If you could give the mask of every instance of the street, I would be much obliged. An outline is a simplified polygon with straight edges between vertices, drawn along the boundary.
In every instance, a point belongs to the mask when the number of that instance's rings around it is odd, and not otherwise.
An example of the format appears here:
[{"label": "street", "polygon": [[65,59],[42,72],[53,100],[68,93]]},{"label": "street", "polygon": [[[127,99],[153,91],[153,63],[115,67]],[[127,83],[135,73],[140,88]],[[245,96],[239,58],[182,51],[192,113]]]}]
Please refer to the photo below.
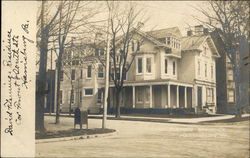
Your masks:
[{"label": "street", "polygon": [[[119,130],[115,136],[98,138],[69,141],[36,144],[36,157],[43,157],[105,157],[112,158],[123,157],[138,158],[155,157],[153,158],[162,157],[180,158],[187,157],[194,158],[198,157],[217,158],[249,158],[249,122],[247,121],[235,123],[223,123],[200,125],[202,124],[184,124],[164,123],[148,122],[132,121],[108,120],[108,128]],[[90,128],[101,128],[101,119],[90,119],[89,122]],[[69,118],[63,117],[61,121],[64,125],[68,125],[71,129],[72,127],[73,118]],[[47,125],[55,118],[50,117],[46,117]]]}]

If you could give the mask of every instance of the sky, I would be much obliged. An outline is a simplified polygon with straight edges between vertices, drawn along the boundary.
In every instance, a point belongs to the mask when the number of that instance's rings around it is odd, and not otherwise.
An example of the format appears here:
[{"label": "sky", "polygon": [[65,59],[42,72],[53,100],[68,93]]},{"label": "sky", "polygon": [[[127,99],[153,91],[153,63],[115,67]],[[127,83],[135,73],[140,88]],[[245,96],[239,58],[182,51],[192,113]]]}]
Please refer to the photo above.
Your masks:
[{"label": "sky", "polygon": [[160,29],[162,29],[170,27],[179,27],[182,33],[182,35],[185,35],[189,25],[193,26],[199,24],[192,16],[202,17],[200,13],[192,7],[195,6],[200,6],[204,5],[204,1],[135,1],[138,5],[138,7],[142,7],[147,12],[147,16],[149,16],[149,19],[145,25],[145,30]]}]

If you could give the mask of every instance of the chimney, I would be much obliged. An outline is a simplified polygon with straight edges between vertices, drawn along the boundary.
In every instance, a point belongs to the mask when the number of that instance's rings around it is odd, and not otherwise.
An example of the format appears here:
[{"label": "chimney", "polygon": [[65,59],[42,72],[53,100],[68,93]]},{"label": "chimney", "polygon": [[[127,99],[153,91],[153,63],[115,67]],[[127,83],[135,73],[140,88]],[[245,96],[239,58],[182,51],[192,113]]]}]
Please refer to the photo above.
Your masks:
[{"label": "chimney", "polygon": [[196,25],[195,28],[195,35],[203,35],[204,31],[203,25]]},{"label": "chimney", "polygon": [[193,34],[192,30],[188,30],[190,31],[187,31],[187,36],[192,36]]}]

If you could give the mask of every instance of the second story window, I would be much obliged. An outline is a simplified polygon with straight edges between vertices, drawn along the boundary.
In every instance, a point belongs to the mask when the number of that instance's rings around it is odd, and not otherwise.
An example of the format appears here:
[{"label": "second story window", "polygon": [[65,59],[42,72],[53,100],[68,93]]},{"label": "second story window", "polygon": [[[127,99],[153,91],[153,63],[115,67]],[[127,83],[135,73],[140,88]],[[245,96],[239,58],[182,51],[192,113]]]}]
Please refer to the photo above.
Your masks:
[{"label": "second story window", "polygon": [[75,80],[75,71],[74,68],[71,72],[71,80]]},{"label": "second story window", "polygon": [[138,58],[138,67],[137,71],[138,73],[142,73],[142,58],[140,58],[142,57]]},{"label": "second story window", "polygon": [[173,61],[173,75],[177,74],[176,73],[176,63],[177,62]]},{"label": "second story window", "polygon": [[168,72],[168,60],[166,58],[164,62],[165,68],[165,74],[169,73]]},{"label": "second story window", "polygon": [[205,77],[207,77],[207,64],[205,64]]},{"label": "second story window", "polygon": [[99,78],[103,78],[104,76],[103,66],[101,65],[99,65],[98,68],[98,76]]},{"label": "second story window", "polygon": [[151,58],[146,58],[146,69],[147,73],[151,73]]},{"label": "second story window", "polygon": [[87,78],[91,78],[92,76],[92,66],[90,64],[87,68]]}]

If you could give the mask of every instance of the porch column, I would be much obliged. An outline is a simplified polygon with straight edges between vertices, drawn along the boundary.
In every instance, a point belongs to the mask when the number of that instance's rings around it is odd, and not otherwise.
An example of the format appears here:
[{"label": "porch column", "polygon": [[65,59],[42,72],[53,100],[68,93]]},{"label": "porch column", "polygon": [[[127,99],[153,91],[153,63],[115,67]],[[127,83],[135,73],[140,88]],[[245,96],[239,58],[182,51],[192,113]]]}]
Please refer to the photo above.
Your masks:
[{"label": "porch column", "polygon": [[150,108],[152,108],[152,85],[149,86],[150,90],[149,88],[150,94]]},{"label": "porch column", "polygon": [[132,86],[132,90],[133,92],[132,93],[133,105],[132,105],[134,109],[135,107],[135,86]]},{"label": "porch column", "polygon": [[176,89],[176,107],[179,108],[179,86],[177,84]]},{"label": "porch column", "polygon": [[169,109],[171,107],[170,103],[171,105],[170,96],[170,83],[168,86],[168,105]]},{"label": "porch column", "polygon": [[183,87],[185,88],[184,91],[184,96],[185,94],[184,99],[184,107],[187,108],[187,87]]}]

